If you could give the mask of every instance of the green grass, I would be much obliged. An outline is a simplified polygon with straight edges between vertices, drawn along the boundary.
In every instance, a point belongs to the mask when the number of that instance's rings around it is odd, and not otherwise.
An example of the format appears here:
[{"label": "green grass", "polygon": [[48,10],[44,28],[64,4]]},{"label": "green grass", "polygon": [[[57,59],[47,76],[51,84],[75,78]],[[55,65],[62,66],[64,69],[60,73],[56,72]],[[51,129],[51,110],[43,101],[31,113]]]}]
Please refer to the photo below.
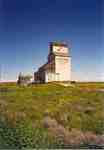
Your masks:
[{"label": "green grass", "polygon": [[2,120],[8,120],[11,124],[15,124],[18,120],[22,120],[23,119],[31,122],[38,128],[42,127],[41,121],[42,121],[46,113],[47,113],[52,117],[54,118],[61,124],[66,128],[70,130],[70,129],[75,128],[84,131],[91,131],[98,134],[103,134],[103,130],[104,110],[104,93],[97,90],[103,88],[104,88],[104,83],[77,83],[72,87],[64,87],[56,83],[33,85],[26,87],[21,87],[17,86],[14,82],[13,84],[9,83],[11,84],[0,84],[0,115]]},{"label": "green grass", "polygon": [[[0,92],[0,107],[1,113],[5,114],[9,117],[15,117],[12,119],[17,119],[16,116],[17,113],[17,117],[24,115],[27,119],[29,119],[33,121],[40,121],[43,119],[45,112],[48,112],[51,116],[56,118],[59,121],[65,123],[66,126],[79,128],[84,128],[84,126],[83,122],[86,118],[86,121],[95,119],[103,119],[103,108],[104,104],[103,100],[104,96],[104,93],[96,91],[92,89],[93,85],[95,88],[95,85],[87,83],[83,84],[79,83],[74,88],[72,87],[64,87],[57,84],[46,84],[33,86],[25,87],[19,87],[15,85],[1,85],[0,89],[5,89],[4,92]],[[98,87],[102,86],[100,84],[96,84],[97,88]],[[90,91],[86,90],[86,87],[90,89],[92,90]],[[63,119],[66,118],[66,121]],[[74,122],[78,122],[78,124],[76,123]]]}]

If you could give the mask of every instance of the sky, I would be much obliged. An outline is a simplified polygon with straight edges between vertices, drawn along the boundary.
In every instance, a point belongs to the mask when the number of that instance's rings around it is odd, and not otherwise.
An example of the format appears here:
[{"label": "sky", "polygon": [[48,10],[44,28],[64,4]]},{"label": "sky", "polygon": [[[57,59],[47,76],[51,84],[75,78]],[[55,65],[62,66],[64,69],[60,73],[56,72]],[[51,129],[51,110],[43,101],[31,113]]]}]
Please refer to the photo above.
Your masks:
[{"label": "sky", "polygon": [[49,50],[49,43],[52,41],[68,41],[70,49],[70,54],[72,58],[72,80],[85,81],[104,81],[104,42],[103,44],[104,36],[104,0],[0,0],[0,81],[13,81],[17,79],[19,72],[23,72],[25,74],[31,74],[35,71],[43,64],[47,61],[47,57]]}]

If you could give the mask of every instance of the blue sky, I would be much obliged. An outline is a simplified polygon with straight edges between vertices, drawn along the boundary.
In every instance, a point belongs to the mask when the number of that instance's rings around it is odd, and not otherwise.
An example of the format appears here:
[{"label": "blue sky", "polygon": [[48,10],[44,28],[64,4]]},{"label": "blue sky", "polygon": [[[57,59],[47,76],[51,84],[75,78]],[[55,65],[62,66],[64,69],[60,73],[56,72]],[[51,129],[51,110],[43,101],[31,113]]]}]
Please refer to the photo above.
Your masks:
[{"label": "blue sky", "polygon": [[72,57],[72,79],[74,80],[97,81],[104,81],[104,58],[103,60],[104,52],[104,43],[103,45],[104,35],[103,20],[104,14],[103,10],[104,2],[103,0],[0,0],[0,63],[1,77],[2,81],[7,80],[5,81],[12,80],[16,80],[19,72],[23,72],[24,74],[31,73],[31,74],[36,70],[37,70],[39,66],[46,62],[47,57],[49,49],[48,50],[49,42],[54,41],[63,41],[61,40],[68,41],[71,45],[71,49],[70,53]]}]

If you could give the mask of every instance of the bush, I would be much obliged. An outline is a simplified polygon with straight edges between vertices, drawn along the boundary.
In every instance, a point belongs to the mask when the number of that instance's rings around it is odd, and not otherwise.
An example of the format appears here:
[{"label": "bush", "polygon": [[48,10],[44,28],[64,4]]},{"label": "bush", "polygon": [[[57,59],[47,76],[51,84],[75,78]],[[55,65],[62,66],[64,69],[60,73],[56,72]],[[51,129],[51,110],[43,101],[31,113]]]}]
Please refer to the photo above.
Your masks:
[{"label": "bush", "polygon": [[0,120],[0,149],[22,149],[27,148],[25,149],[30,148],[51,148],[60,147],[59,141],[55,141],[57,140],[51,136],[48,135],[47,129],[41,128],[37,127],[39,128],[34,128],[32,127],[32,123],[30,123],[25,121],[19,122],[14,126],[11,125],[6,122],[1,122]]}]

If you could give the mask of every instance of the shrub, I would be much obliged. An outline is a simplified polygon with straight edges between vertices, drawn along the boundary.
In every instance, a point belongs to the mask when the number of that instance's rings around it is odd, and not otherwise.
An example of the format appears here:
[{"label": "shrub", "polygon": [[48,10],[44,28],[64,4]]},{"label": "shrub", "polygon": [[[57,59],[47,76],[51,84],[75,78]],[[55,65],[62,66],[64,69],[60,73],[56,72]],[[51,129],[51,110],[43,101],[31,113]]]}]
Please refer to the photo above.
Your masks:
[{"label": "shrub", "polygon": [[36,127],[38,128],[33,128],[32,124],[29,122],[25,121],[17,122],[18,123],[14,126],[13,126],[7,123],[9,122],[4,122],[0,121],[0,149],[13,149],[36,148],[53,148],[60,147],[60,141],[56,141],[56,139],[48,134],[47,129],[40,127],[42,128]]}]

